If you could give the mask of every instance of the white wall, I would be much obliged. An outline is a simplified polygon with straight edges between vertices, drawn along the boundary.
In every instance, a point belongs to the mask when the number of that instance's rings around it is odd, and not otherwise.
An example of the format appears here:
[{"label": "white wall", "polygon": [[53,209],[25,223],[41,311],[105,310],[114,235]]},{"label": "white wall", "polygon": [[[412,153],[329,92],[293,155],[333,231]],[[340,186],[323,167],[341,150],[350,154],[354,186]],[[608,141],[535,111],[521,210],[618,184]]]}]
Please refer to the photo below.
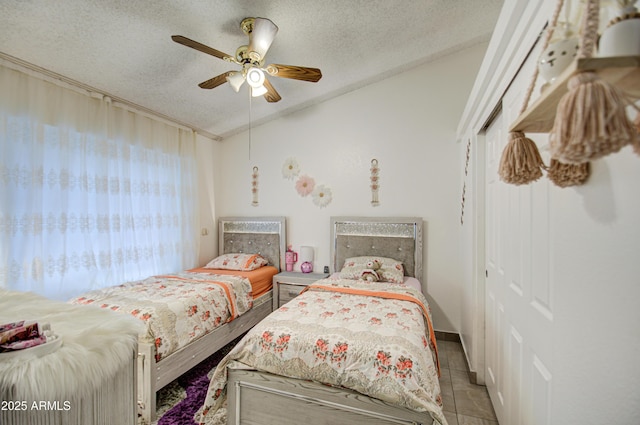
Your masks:
[{"label": "white wall", "polygon": [[200,215],[199,214],[201,232],[198,263],[199,266],[204,265],[218,254],[218,247],[216,221],[215,208],[215,163],[216,159],[220,154],[220,143],[204,136],[196,135],[196,144],[198,175],[200,183],[199,195]]},{"label": "white wall", "polygon": [[568,190],[555,189],[551,192],[549,213],[550,223],[551,275],[553,291],[555,329],[553,333],[554,367],[558,371],[553,388],[558,396],[553,399],[553,423],[568,423],[580,418],[591,423],[627,424],[640,423],[640,392],[637,387],[640,376],[640,364],[637,359],[640,348],[640,310],[637,305],[640,295],[640,197],[637,183],[640,179],[640,156],[632,152],[629,146],[622,151],[592,163],[592,174],[587,184],[579,188]]},{"label": "white wall", "polygon": [[[460,154],[455,137],[456,126],[486,47],[482,44],[427,64],[263,125],[228,139],[221,143],[215,166],[215,212],[217,217],[233,215],[247,216],[284,215],[288,220],[288,242],[297,252],[302,244],[316,247],[316,272],[329,263],[329,217],[347,215],[374,216],[419,216],[425,220],[425,241],[423,288],[431,304],[436,330],[458,332],[460,324],[460,250],[459,241],[461,181]],[[294,182],[283,178],[281,171],[284,161],[290,157],[297,159],[302,172],[313,177],[317,184],[329,185],[333,194],[333,203],[321,209],[295,191]],[[369,177],[370,162],[375,157],[380,163],[380,206],[372,207]],[[251,173],[254,166],[259,167],[259,207],[251,206]]]}]

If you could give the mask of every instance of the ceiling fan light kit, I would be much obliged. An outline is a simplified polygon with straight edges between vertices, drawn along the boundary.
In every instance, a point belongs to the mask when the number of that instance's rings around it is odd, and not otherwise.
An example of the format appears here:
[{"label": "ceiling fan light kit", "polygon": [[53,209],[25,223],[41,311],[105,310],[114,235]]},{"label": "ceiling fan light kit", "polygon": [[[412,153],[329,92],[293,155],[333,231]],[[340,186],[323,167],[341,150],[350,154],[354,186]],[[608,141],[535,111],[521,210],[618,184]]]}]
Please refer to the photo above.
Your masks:
[{"label": "ceiling fan light kit", "polygon": [[265,95],[268,91],[267,88],[262,85],[259,86],[251,88],[251,93],[252,97],[257,97]]},{"label": "ceiling fan light kit", "polygon": [[250,17],[242,20],[239,27],[249,38],[249,44],[238,47],[236,51],[235,57],[180,35],[173,35],[171,39],[175,42],[242,67],[241,71],[229,71],[198,84],[202,89],[212,89],[228,81],[234,91],[238,92],[245,79],[251,87],[251,93],[253,97],[262,96],[270,103],[278,102],[281,97],[268,79],[265,73],[270,76],[317,83],[322,77],[321,69],[315,68],[276,64],[264,65],[264,60],[268,50],[273,42],[278,31],[278,27],[271,21],[265,18],[254,18]]},{"label": "ceiling fan light kit", "polygon": [[249,42],[248,49],[251,59],[261,62],[272,43],[278,31],[278,27],[271,21],[265,18],[246,18],[241,22],[241,27],[245,33],[249,36]]},{"label": "ceiling fan light kit", "polygon": [[264,83],[265,78],[264,73],[260,69],[255,67],[252,67],[247,70],[246,77],[248,83],[252,88],[262,87]]},{"label": "ceiling fan light kit", "polygon": [[244,82],[245,78],[242,72],[234,71],[227,75],[226,78],[227,82],[228,82],[236,93],[239,92],[240,88]]}]

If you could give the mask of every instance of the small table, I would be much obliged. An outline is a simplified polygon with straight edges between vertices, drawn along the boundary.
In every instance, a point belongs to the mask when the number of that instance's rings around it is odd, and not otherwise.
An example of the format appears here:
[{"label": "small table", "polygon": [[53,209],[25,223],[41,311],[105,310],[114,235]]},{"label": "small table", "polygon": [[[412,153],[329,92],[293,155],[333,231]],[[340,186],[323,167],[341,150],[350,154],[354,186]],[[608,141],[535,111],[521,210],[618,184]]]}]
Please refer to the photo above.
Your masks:
[{"label": "small table", "polygon": [[312,273],[290,272],[285,271],[278,274],[273,277],[273,310],[277,309],[297,296],[307,286],[319,280],[327,278],[330,274],[326,273]]}]

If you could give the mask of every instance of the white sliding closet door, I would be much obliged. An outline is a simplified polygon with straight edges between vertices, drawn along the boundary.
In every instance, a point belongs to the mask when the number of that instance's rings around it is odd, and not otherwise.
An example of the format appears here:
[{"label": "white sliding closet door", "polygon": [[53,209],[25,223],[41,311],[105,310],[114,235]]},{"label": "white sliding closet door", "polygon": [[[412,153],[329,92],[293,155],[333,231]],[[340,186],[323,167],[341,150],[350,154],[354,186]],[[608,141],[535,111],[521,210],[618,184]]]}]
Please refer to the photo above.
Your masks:
[{"label": "white sliding closet door", "polygon": [[501,192],[498,177],[499,152],[501,145],[500,140],[504,134],[502,130],[502,113],[493,122],[486,134],[487,171],[486,178],[486,223],[485,227],[486,241],[486,273],[485,342],[486,384],[499,422],[505,424],[505,413],[504,362],[504,345],[503,330],[505,318],[505,281],[504,270],[501,257],[503,253],[500,246],[503,217]]},{"label": "white sliding closet door", "polygon": [[[504,425],[544,425],[550,423],[551,381],[552,377],[551,326],[553,322],[549,270],[548,183],[545,176],[533,184],[522,186],[509,185],[499,180],[498,168],[502,151],[508,140],[508,127],[519,111],[521,97],[507,93],[503,100],[503,110],[486,131],[486,213],[485,217],[486,245],[486,293],[485,319],[486,327],[486,384],[500,423]],[[518,89],[517,81],[511,92]]]}]

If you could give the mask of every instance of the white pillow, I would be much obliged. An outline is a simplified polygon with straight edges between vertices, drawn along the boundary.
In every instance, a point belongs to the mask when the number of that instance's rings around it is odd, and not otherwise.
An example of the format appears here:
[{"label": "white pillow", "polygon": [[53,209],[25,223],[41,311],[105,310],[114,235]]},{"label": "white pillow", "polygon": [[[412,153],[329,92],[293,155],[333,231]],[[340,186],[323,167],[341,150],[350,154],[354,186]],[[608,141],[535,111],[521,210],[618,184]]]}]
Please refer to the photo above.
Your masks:
[{"label": "white pillow", "polygon": [[244,271],[251,271],[268,264],[268,261],[263,257],[258,254],[229,253],[221,255],[208,263],[204,268]]},{"label": "white pillow", "polygon": [[367,263],[374,260],[378,260],[382,265],[377,271],[380,277],[380,281],[384,281],[394,283],[404,283],[404,270],[402,262],[389,258],[373,256],[363,256],[361,257],[357,257],[347,258],[340,273],[340,277],[346,279],[359,279],[363,270],[368,269]]}]

